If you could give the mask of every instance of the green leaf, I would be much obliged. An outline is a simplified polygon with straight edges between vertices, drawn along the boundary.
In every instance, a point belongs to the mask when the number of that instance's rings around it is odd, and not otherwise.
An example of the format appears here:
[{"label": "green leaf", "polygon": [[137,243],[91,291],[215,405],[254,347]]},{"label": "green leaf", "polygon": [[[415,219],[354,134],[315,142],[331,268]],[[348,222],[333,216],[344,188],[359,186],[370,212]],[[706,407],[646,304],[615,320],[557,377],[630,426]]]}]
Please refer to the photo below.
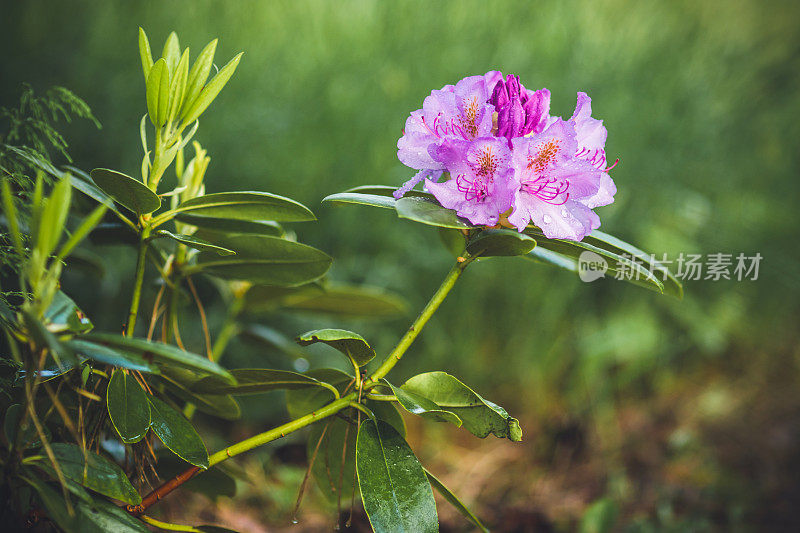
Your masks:
[{"label": "green leaf", "polygon": [[137,338],[123,337],[118,335],[103,333],[93,333],[84,337],[87,340],[124,351],[140,355],[148,361],[154,361],[162,366],[175,366],[192,370],[203,373],[216,375],[233,382],[233,378],[229,372],[217,364],[204,357],[184,351],[174,346],[158,342]]},{"label": "green leaf", "polygon": [[365,420],[358,431],[356,450],[356,465],[363,504],[373,529],[377,533],[401,532],[418,533],[438,531],[438,520],[435,502],[429,481],[421,465],[404,439],[393,427],[382,421]]},{"label": "green leaf", "polygon": [[235,420],[241,417],[241,408],[232,395],[206,395],[192,392],[190,388],[198,379],[194,377],[187,379],[188,372],[171,369],[168,373],[162,373],[159,377],[171,392],[181,400],[192,403],[201,411],[210,415],[228,420]]},{"label": "green leaf", "polygon": [[246,313],[269,313],[281,308],[292,310],[347,318],[380,319],[391,317],[406,313],[407,309],[406,302],[397,295],[378,287],[337,283],[313,283],[296,287],[255,286],[247,292],[245,308]]},{"label": "green leaf", "polygon": [[[573,241],[549,239],[542,236],[537,236],[538,247],[531,253],[536,255],[532,258],[538,262],[549,262],[580,274],[580,261],[592,260],[605,263],[607,277],[614,277],[623,269],[632,276],[625,276],[624,281],[652,290],[662,293],[664,292],[664,285],[648,267],[640,261],[635,261],[631,258],[612,251],[606,250],[584,241],[577,242]],[[552,252],[542,260],[542,254],[535,254],[539,247]]]},{"label": "green leaf", "polygon": [[197,97],[188,107],[185,114],[184,123],[190,123],[197,119],[213,101],[232,76],[243,54],[239,53],[222,68],[202,89]]},{"label": "green leaf", "polygon": [[208,454],[205,444],[191,423],[180,413],[158,398],[150,397],[150,404],[152,421],[151,426],[153,431],[167,448],[187,462],[205,469],[209,467]]},{"label": "green leaf", "polygon": [[[366,185],[353,188],[344,192],[370,194],[394,198],[394,193],[397,191],[398,187],[383,185]],[[404,197],[415,197],[427,199],[432,201],[436,201],[434,195],[428,192],[413,189],[406,192]]]},{"label": "green leaf", "polygon": [[[70,514],[67,508],[62,494],[40,479],[31,470],[30,475],[19,476],[35,489],[46,510],[49,518],[58,525],[60,529],[69,533],[103,533],[112,531],[116,533],[150,533],[142,522],[134,518],[121,508],[108,501],[90,498],[80,486],[68,479],[67,486],[71,493],[78,495],[80,499],[73,509],[75,514]],[[43,470],[46,465],[39,465]]]},{"label": "green leaf", "polygon": [[269,285],[253,285],[245,294],[245,300],[244,311],[247,313],[267,313],[272,312],[284,306],[290,306],[306,300],[310,298],[324,293],[325,289],[321,282],[313,282],[308,284],[292,287],[281,287]]},{"label": "green leaf", "polygon": [[407,411],[420,416],[439,422],[449,422],[458,427],[462,427],[462,421],[457,415],[449,411],[443,409],[437,404],[425,397],[420,395],[389,384],[400,405]]},{"label": "green leaf", "polygon": [[404,439],[406,436],[406,427],[402,416],[397,408],[391,402],[367,400],[363,403],[373,412],[377,420],[381,420],[391,425]]},{"label": "green leaf", "polygon": [[169,100],[167,116],[167,123],[174,120],[183,103],[187,80],[189,65],[189,49],[187,48],[181,56],[174,70],[171,67],[171,78],[169,92]]},{"label": "green leaf", "polygon": [[[355,425],[336,417],[314,425],[309,433],[307,444],[307,454],[309,458],[313,455],[318,443],[320,443],[315,462],[312,466],[312,474],[319,488],[328,501],[336,502],[340,491],[343,499],[350,498],[353,493],[353,483],[355,475],[355,452],[357,431]],[[378,418],[393,426],[401,435],[405,435],[405,428],[399,414],[389,402],[368,402],[368,406]],[[344,464],[341,463],[344,451]]]},{"label": "green leaf", "polygon": [[466,220],[458,217],[454,210],[444,208],[436,202],[423,198],[407,196],[397,200],[395,207],[399,217],[434,226],[458,229],[468,229],[478,227],[471,224]]},{"label": "green leaf", "polygon": [[352,363],[356,368],[364,366],[376,356],[375,351],[369,345],[364,338],[353,332],[340,329],[322,329],[306,332],[297,338],[298,345],[307,346],[320,342],[332,347],[344,354]]},{"label": "green leaf", "polygon": [[547,264],[573,272],[578,272],[577,259],[547,249],[540,246],[535,248],[524,257],[538,263]]},{"label": "green leaf", "polygon": [[171,75],[174,75],[179,60],[180,52],[180,47],[177,34],[173,31],[168,36],[163,47],[162,56],[165,60],[168,68]]},{"label": "green leaf", "polygon": [[310,376],[289,371],[265,369],[236,369],[231,371],[237,382],[234,386],[215,377],[207,377],[198,381],[191,386],[191,392],[203,394],[229,394],[238,395],[262,393],[274,390],[288,389],[298,389],[310,387],[326,387],[320,381]]},{"label": "green leaf", "polygon": [[72,167],[67,167],[70,172],[68,175],[73,188],[78,190],[87,196],[104,205],[111,211],[117,215],[120,219],[129,220],[116,206],[110,196],[95,185],[93,181],[89,175],[79,169]]},{"label": "green leaf", "polygon": [[258,235],[233,235],[220,242],[237,253],[233,257],[221,258],[203,251],[198,257],[197,264],[186,269],[187,273],[199,271],[225,279],[244,280],[252,283],[285,286],[301,285],[322,277],[330,267],[332,260],[330,256],[315,248],[302,244],[274,237]]},{"label": "green leaf", "polygon": [[[58,443],[51,443],[51,448],[65,477],[70,479],[91,490],[123,502],[135,505],[141,503],[141,498],[132,485],[121,468],[114,463],[89,450],[85,450],[87,461],[84,455],[84,451],[74,444]],[[46,462],[48,460],[44,457],[38,461]],[[41,455],[45,455],[42,449]]]},{"label": "green leaf", "polygon": [[[307,453],[310,458],[320,441],[320,445],[316,459],[312,467],[312,474],[324,496],[331,502],[336,502],[340,484],[342,498],[350,498],[353,493],[353,483],[355,471],[355,455],[356,427],[341,418],[334,418],[312,425],[307,442]],[[328,389],[318,389],[286,390],[287,409],[291,418],[297,418],[318,409],[335,398]],[[393,426],[400,434],[405,435],[405,426],[402,418],[392,404],[388,402],[367,400],[365,404],[378,418]],[[341,394],[353,380],[351,376],[337,369],[322,368],[309,371],[307,375],[335,386]],[[345,461],[342,467],[343,451]]]},{"label": "green leaf", "polygon": [[140,355],[136,353],[127,352],[115,349],[81,339],[75,338],[62,343],[77,354],[93,360],[102,363],[137,371],[151,373],[159,373],[158,367],[147,361]]},{"label": "green leaf", "polygon": [[[64,487],[71,493],[76,496],[81,500],[90,503],[94,500],[82,485],[66,477],[63,477]],[[33,464],[34,467],[48,476],[52,482],[61,483],[58,475],[49,461],[45,462],[38,462]],[[25,468],[30,475],[30,477],[39,477],[39,474],[33,469]]]},{"label": "green leaf", "polygon": [[159,209],[161,202],[158,196],[143,183],[127,175],[113,170],[98,168],[91,171],[91,177],[98,187],[119,203],[138,215],[151,213]]},{"label": "green leaf", "polygon": [[[627,254],[638,259],[648,265],[651,257],[640,249],[611,235],[596,230],[584,238],[585,242],[602,249],[622,255]],[[657,266],[653,271],[658,278],[664,282],[664,292],[675,296],[679,299],[683,297],[683,289],[682,284],[678,278],[667,268],[662,266]]]},{"label": "green leaf", "polygon": [[219,246],[191,235],[177,234],[164,230],[159,230],[153,238],[166,237],[185,245],[198,250],[214,252],[221,256],[236,255],[234,251],[221,246]]},{"label": "green leaf", "polygon": [[[343,192],[330,195],[321,201],[336,204],[353,204],[370,206],[390,209],[394,209],[397,201],[393,195],[397,188],[388,186],[372,185],[367,185],[354,188]],[[414,190],[406,193],[405,197],[420,198],[430,200],[435,202],[435,197],[429,193]]]},{"label": "green leaf", "polygon": [[565,240],[547,239],[537,227],[531,225],[526,228],[525,232],[535,236],[543,250],[534,249],[528,257],[534,261],[551,264],[575,272],[579,272],[579,259],[582,253],[588,251],[598,255],[608,266],[607,273],[616,275],[622,267],[626,274],[633,273],[633,279],[626,275],[624,280],[643,287],[672,295],[680,299],[683,295],[682,284],[668,268],[657,264],[650,265],[651,257],[640,249],[613,236],[596,230],[579,242]]},{"label": "green leaf", "polygon": [[179,213],[176,218],[183,223],[198,227],[204,232],[242,234],[246,234],[267,235],[279,237],[284,236],[284,229],[276,222],[264,220],[243,220],[239,219],[215,217],[186,213]]},{"label": "green leaf", "polygon": [[148,38],[143,28],[139,27],[139,50],[145,82],[148,78],[149,72],[153,65],[152,54]]},{"label": "green leaf", "polygon": [[48,330],[55,333],[69,332],[74,333],[83,333],[93,329],[93,324],[80,309],[71,298],[60,290],[55,293],[53,300],[44,314],[44,320]]},{"label": "green leaf", "polygon": [[169,70],[166,62],[163,58],[156,61],[149,71],[146,83],[146,96],[148,111],[151,121],[156,128],[159,128],[165,124],[169,94]]},{"label": "green leaf", "polygon": [[249,191],[225,192],[208,194],[187,200],[179,205],[173,210],[165,213],[158,218],[161,223],[175,216],[179,220],[193,225],[192,218],[184,219],[184,215],[196,215],[237,220],[251,221],[266,220],[281,222],[296,222],[317,220],[315,216],[307,207],[289,198],[264,192]]},{"label": "green leaf", "polygon": [[445,247],[451,254],[454,257],[464,256],[467,241],[466,237],[462,231],[449,228],[439,228],[438,232],[439,234],[440,240]]},{"label": "green leaf", "polygon": [[483,533],[490,533],[480,520],[456,495],[428,470],[423,468],[428,479],[432,487],[437,491],[461,514]]},{"label": "green leaf", "polygon": [[502,256],[515,256],[524,255],[530,252],[536,245],[536,240],[523,233],[508,229],[486,229],[481,231],[468,242],[466,249],[471,255],[483,257]]},{"label": "green leaf", "polygon": [[107,404],[109,416],[114,427],[124,443],[134,443],[140,441],[145,435],[150,426],[151,416],[147,395],[141,387],[134,376],[121,369],[116,369],[113,373],[107,388]]},{"label": "green leaf", "polygon": [[134,518],[123,509],[110,502],[96,499],[91,505],[80,501],[77,506],[80,533],[104,533],[108,532],[121,533],[150,533],[149,529],[140,521]]},{"label": "green leaf", "polygon": [[505,410],[493,403],[486,400],[453,376],[441,371],[420,374],[411,378],[400,387],[404,391],[425,398],[437,405],[442,410],[446,410],[457,415],[463,423],[463,427],[478,437],[483,438],[491,433],[500,438],[508,438],[513,441],[521,441],[522,435],[518,420],[509,416]]},{"label": "green leaf", "polygon": [[287,301],[286,307],[296,310],[337,316],[378,319],[396,316],[405,313],[407,309],[405,302],[400,297],[381,288],[375,287],[331,283],[324,287],[324,292],[315,294],[307,293],[305,298],[297,298]]},{"label": "green leaf", "polygon": [[373,194],[346,192],[341,193],[336,193],[325,197],[322,201],[334,204],[353,204],[370,206],[390,209],[394,209],[396,201],[394,198]]},{"label": "green leaf", "polygon": [[218,40],[214,39],[203,49],[195,61],[189,73],[186,88],[186,92],[179,116],[182,120],[185,117],[190,105],[194,102],[204,86],[213,65],[213,60],[215,53]]},{"label": "green leaf", "polygon": [[69,179],[61,179],[55,186],[49,197],[45,200],[37,224],[38,230],[35,245],[43,257],[48,257],[53,253],[61,237],[69,210],[71,195],[71,185]]}]

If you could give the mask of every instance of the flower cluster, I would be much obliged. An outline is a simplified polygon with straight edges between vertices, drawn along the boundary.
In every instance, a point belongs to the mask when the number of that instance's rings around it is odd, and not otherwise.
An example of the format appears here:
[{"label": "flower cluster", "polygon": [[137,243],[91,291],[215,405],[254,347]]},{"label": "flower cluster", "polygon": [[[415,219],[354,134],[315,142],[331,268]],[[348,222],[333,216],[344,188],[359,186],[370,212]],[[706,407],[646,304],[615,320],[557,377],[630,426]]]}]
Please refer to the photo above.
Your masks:
[{"label": "flower cluster", "polygon": [[424,101],[423,108],[412,112],[398,143],[398,158],[406,165],[420,171],[394,194],[398,199],[425,179],[425,187],[445,207],[454,210],[473,224],[491,226],[502,224],[522,230],[531,222],[551,238],[579,240],[601,224],[592,209],[612,203],[616,188],[608,173],[605,150],[607,132],[601,121],[591,117],[591,100],[585,93],[579,92],[575,111],[569,120],[550,116],[550,92],[546,89],[532,91],[525,88],[515,76],[493,71],[483,76],[471,76],[432,92]]}]

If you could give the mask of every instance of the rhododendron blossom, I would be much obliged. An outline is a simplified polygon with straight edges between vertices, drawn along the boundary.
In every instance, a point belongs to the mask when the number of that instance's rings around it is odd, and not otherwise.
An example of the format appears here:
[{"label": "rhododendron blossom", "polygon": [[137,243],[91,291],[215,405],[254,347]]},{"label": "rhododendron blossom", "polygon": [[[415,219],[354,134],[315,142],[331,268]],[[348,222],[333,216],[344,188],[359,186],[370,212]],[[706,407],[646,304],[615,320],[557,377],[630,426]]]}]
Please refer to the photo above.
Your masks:
[{"label": "rhododendron blossom", "polygon": [[579,92],[575,112],[567,121],[550,115],[550,93],[547,89],[531,90],[525,88],[515,76],[493,71],[483,76],[472,76],[433,92],[424,100],[423,108],[411,113],[398,144],[398,159],[419,172],[394,193],[398,199],[424,179],[426,190],[433,194],[442,206],[452,209],[475,225],[494,226],[498,224],[510,225],[522,231],[532,222],[549,238],[580,240],[601,224],[599,218],[591,209],[612,203],[616,188],[610,176],[605,149],[607,132],[601,121],[591,117],[591,100],[585,93]]},{"label": "rhododendron blossom", "polygon": [[435,150],[434,159],[441,162],[450,173],[451,179],[443,183],[426,180],[426,189],[433,193],[443,206],[455,210],[462,216],[469,219],[473,224],[488,225],[492,226],[498,224],[500,215],[511,207],[514,196],[513,169],[511,165],[512,152],[502,140],[492,137],[483,137],[470,142],[466,141],[446,140]]}]

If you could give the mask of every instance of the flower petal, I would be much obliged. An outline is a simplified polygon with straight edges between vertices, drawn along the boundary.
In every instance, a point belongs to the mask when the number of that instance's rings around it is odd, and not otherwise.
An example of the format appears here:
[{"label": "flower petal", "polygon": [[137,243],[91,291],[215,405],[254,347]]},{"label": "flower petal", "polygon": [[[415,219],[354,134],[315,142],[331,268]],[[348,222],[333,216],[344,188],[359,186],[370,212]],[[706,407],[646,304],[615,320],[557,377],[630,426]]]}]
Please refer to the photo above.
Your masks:
[{"label": "flower petal", "polygon": [[575,123],[575,129],[579,150],[584,149],[588,151],[595,151],[604,149],[607,136],[607,131],[603,124],[602,120],[598,120],[591,117],[592,110],[590,97],[585,92],[578,92],[576,108],[572,116],[569,121]]},{"label": "flower petal", "polygon": [[613,203],[617,189],[614,182],[607,172],[602,172],[598,189],[594,195],[578,200],[589,208],[594,208],[604,206]]}]

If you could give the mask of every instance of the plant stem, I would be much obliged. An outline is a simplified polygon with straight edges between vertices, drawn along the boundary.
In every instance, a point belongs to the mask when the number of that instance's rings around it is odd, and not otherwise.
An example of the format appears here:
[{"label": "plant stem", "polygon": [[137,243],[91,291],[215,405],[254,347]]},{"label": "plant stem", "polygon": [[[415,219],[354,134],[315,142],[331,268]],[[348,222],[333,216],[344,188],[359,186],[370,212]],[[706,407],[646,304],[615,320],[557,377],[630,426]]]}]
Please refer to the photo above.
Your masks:
[{"label": "plant stem", "polygon": [[204,531],[193,526],[174,524],[165,522],[146,516],[140,516],[140,519],[146,523],[160,529],[168,531],[193,532],[201,533]]},{"label": "plant stem", "polygon": [[394,349],[375,372],[365,381],[365,389],[374,386],[394,367],[417,337],[424,326],[439,307],[462,274],[466,267],[474,258],[468,256],[462,261],[455,264],[451,269],[442,283],[424,308]]},{"label": "plant stem", "polygon": [[396,402],[398,398],[394,395],[376,394],[367,394],[366,397],[367,399],[377,401],[383,401]]},{"label": "plant stem", "polygon": [[266,432],[254,436],[215,453],[209,457],[209,468],[231,457],[245,452],[282,437],[290,433],[309,425],[314,422],[332,415],[349,406],[351,402],[358,395],[354,392],[346,396],[332,402],[318,410]]},{"label": "plant stem", "polygon": [[131,337],[134,333],[140,302],[144,276],[148,243],[147,242],[150,232],[150,228],[146,221],[143,220],[143,228],[140,235],[140,240],[134,282],[133,293],[124,333],[126,337]]},{"label": "plant stem", "polygon": [[[209,456],[209,468],[230,458],[268,443],[309,425],[314,422],[333,415],[348,407],[355,407],[354,402],[360,403],[361,389],[331,402],[318,410],[266,432],[254,436],[217,452]],[[467,256],[454,265],[428,303],[395,348],[377,370],[365,382],[365,386],[374,385],[392,369],[416,338],[421,330],[442,303],[461,275],[466,267],[475,257]],[[127,511],[138,517],[151,506],[197,474],[201,472],[200,467],[193,466],[165,483],[144,497],[140,505],[126,507]],[[218,359],[222,352],[215,347],[212,353],[212,359]],[[230,313],[234,317],[239,313]],[[227,343],[227,338],[220,347]]]},{"label": "plant stem", "polygon": [[[275,440],[309,425],[314,422],[333,415],[350,406],[352,401],[357,398],[357,394],[354,392],[330,403],[320,409],[268,431],[254,436],[217,452],[209,457],[209,468],[230,458]],[[202,470],[199,467],[193,466],[160,486],[143,498],[140,505],[130,505],[126,507],[126,511],[138,517],[149,508]]]}]

